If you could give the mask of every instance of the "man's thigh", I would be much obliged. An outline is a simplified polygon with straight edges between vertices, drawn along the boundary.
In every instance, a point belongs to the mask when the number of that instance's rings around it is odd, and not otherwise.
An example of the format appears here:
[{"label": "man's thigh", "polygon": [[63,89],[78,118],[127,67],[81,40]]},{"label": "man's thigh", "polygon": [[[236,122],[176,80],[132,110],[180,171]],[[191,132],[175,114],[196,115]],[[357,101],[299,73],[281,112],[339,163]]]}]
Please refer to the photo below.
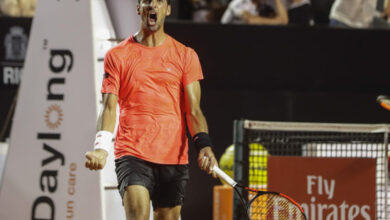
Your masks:
[{"label": "man's thigh", "polygon": [[129,156],[125,156],[115,160],[116,166],[115,170],[117,175],[118,183],[118,189],[121,196],[123,199],[125,193],[128,186],[142,186],[146,188],[149,192],[148,196],[153,194],[153,189],[154,191],[155,185],[154,168],[147,162],[135,157]]},{"label": "man's thigh", "polygon": [[153,191],[155,185],[154,170],[153,166],[148,162],[142,160],[138,158],[129,156],[125,156],[116,160],[116,172],[118,180],[118,188],[122,199],[126,214],[128,220],[138,219],[144,219],[149,220],[150,206],[150,196]]},{"label": "man's thigh", "polygon": [[[151,199],[152,199],[154,209],[166,208],[169,210],[176,207],[180,206],[181,207],[184,203],[184,199],[186,186],[189,179],[189,174],[188,165],[161,165],[158,169],[158,174],[156,174],[157,184]],[[177,210],[181,209],[177,208],[173,210]]]}]

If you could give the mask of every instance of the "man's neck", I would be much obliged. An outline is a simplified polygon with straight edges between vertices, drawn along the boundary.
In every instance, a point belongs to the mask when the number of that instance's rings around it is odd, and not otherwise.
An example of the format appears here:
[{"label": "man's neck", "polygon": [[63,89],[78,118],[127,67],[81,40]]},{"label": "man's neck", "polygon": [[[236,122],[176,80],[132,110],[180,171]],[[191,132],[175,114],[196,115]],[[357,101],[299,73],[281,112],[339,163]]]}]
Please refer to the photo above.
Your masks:
[{"label": "man's neck", "polygon": [[142,29],[139,32],[135,34],[135,38],[137,42],[145,46],[150,47],[155,47],[160,45],[165,41],[166,37],[166,35],[163,29],[164,28],[160,28],[157,32],[146,31]]}]

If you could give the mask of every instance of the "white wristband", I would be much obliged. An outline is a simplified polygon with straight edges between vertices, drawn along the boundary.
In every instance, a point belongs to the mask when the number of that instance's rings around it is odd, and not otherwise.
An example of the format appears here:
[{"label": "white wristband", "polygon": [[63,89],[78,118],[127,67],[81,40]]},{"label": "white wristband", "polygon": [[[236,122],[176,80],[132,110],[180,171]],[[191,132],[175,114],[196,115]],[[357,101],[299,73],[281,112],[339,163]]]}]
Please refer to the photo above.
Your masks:
[{"label": "white wristband", "polygon": [[111,147],[112,147],[113,143],[112,144],[113,135],[111,132],[100,130],[96,135],[94,146],[94,149],[102,149],[106,151],[107,151],[108,154]]}]

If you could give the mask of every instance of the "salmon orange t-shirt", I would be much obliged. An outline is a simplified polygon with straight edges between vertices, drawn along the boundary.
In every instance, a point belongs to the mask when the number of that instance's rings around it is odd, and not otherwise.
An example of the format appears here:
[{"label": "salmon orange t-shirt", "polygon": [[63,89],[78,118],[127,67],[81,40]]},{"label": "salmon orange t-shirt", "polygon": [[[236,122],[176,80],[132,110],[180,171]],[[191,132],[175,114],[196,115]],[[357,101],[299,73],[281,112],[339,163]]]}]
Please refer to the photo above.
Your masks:
[{"label": "salmon orange t-shirt", "polygon": [[133,36],[120,43],[106,54],[104,62],[105,75],[103,80],[102,93],[111,93],[117,95],[120,109],[119,124],[115,142],[115,157],[119,158],[126,155],[134,156],[147,161],[162,164],[188,164],[188,142],[186,134],[184,114],[185,114],[184,97],[185,86],[193,82],[203,79],[203,75],[198,56],[194,50],[185,46],[167,35],[167,37],[161,45],[154,47],[147,47],[136,42]]}]

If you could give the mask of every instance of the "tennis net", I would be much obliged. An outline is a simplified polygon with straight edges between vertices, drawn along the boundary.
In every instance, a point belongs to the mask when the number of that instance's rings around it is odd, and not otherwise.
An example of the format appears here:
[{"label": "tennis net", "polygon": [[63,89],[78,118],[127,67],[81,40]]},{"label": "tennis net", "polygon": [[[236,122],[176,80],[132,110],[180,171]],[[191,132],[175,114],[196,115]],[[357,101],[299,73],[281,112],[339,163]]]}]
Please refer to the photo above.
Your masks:
[{"label": "tennis net", "polygon": [[[267,167],[270,157],[276,156],[283,159],[288,157],[303,158],[342,158],[346,159],[359,158],[371,158],[375,164],[375,185],[375,192],[374,213],[375,219],[390,219],[389,199],[388,192],[389,188],[388,173],[388,133],[390,129],[389,125],[381,124],[346,124],[312,123],[271,122],[244,120],[238,120],[234,122],[234,143],[235,147],[234,164],[234,179],[239,183],[243,185],[248,185],[253,188],[266,190],[269,186],[269,179],[270,172]],[[320,217],[317,209],[317,214],[312,213],[311,205],[318,206],[322,206],[323,213],[332,206],[321,204],[317,204],[313,201],[309,201],[307,206],[303,206],[307,215],[310,220],[314,220],[319,218],[328,219],[324,216]],[[242,208],[239,199],[235,194],[234,201],[234,219],[245,219],[245,214]],[[346,204],[344,204],[346,215],[356,216],[356,206],[354,211],[351,204],[350,209],[345,208]],[[336,204],[338,212],[342,212],[343,204]],[[255,220],[256,213],[252,210],[251,216]],[[343,172],[348,173],[347,167]],[[365,190],[363,185],[361,190]],[[339,219],[343,219],[339,214]]]}]

